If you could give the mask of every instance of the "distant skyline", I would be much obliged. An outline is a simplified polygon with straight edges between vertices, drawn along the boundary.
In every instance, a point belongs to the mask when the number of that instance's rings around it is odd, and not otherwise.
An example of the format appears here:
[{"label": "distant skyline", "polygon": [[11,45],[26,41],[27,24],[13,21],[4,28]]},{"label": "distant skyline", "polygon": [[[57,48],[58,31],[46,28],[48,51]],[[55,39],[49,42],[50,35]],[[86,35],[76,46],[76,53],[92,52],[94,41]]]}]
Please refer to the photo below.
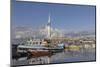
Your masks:
[{"label": "distant skyline", "polygon": [[18,2],[13,2],[12,5],[12,10],[11,17],[12,25],[15,26],[25,26],[32,27],[34,30],[34,28],[38,28],[46,25],[48,21],[48,16],[50,13],[51,19],[51,23],[53,28],[55,28],[68,31],[75,31],[75,30],[77,31],[84,30],[82,31],[87,30],[95,30],[95,6],[89,6],[73,5],[69,5],[65,4],[67,5],[55,4],[44,3],[30,2],[24,2],[16,1]]}]

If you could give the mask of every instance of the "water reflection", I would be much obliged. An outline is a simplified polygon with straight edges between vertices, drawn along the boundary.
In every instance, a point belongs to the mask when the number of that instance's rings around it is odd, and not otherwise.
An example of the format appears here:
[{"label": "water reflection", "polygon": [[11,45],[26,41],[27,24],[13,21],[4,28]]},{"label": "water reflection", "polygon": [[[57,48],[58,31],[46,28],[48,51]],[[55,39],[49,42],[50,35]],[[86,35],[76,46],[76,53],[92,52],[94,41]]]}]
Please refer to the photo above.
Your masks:
[{"label": "water reflection", "polygon": [[22,65],[35,64],[43,64],[56,63],[70,62],[83,61],[91,61],[95,60],[95,49],[89,49],[87,50],[86,50],[82,51],[84,50],[78,51],[72,51],[64,50],[63,52],[55,53],[51,55],[51,54],[46,55],[46,56],[33,57],[31,56],[30,58],[26,57],[19,58],[18,60],[13,60],[12,63],[13,61],[13,65]]}]

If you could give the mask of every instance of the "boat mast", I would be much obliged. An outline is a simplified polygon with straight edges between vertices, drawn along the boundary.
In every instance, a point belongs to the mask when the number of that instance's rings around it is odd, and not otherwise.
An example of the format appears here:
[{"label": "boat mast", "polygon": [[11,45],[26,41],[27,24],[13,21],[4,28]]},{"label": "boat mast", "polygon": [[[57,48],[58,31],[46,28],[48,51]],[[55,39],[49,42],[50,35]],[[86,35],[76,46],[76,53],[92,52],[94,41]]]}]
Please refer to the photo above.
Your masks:
[{"label": "boat mast", "polygon": [[48,38],[51,39],[51,20],[50,15],[49,13],[48,20],[47,28],[48,32]]}]

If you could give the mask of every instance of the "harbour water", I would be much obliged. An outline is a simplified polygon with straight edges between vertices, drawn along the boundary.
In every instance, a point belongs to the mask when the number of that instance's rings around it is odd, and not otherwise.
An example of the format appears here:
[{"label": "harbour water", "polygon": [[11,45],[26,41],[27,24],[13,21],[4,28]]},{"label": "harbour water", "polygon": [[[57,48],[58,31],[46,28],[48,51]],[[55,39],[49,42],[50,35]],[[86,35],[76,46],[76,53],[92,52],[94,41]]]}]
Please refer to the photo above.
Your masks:
[{"label": "harbour water", "polygon": [[65,50],[62,52],[56,53],[49,57],[48,56],[44,56],[36,58],[33,58],[27,59],[27,57],[23,57],[18,59],[18,60],[13,59],[12,61],[12,65],[28,65],[33,64],[31,65],[40,64],[50,64],[54,63],[52,64],[57,63],[61,63],[74,62],[87,61],[95,61],[96,59],[96,55],[95,57],[96,53],[95,55],[95,49],[84,49],[86,50],[78,51],[69,51]]}]

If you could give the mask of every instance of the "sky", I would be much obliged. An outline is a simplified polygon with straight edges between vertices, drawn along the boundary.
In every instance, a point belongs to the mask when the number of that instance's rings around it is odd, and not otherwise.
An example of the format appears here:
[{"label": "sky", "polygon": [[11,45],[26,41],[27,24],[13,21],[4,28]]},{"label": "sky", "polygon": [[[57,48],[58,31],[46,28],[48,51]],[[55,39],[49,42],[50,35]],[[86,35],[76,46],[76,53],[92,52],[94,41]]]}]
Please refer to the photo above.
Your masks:
[{"label": "sky", "polygon": [[51,17],[51,24],[53,28],[69,31],[73,31],[86,30],[86,31],[89,30],[95,30],[95,6],[88,6],[84,5],[86,6],[78,5],[71,5],[65,4],[67,5],[61,4],[55,4],[45,3],[29,2],[21,2],[19,1],[15,2],[16,1],[12,2],[11,7],[12,8],[11,11],[11,20],[12,26],[28,26],[34,28],[32,29],[37,28],[38,28],[46,25],[48,21],[48,16],[50,13]]}]

